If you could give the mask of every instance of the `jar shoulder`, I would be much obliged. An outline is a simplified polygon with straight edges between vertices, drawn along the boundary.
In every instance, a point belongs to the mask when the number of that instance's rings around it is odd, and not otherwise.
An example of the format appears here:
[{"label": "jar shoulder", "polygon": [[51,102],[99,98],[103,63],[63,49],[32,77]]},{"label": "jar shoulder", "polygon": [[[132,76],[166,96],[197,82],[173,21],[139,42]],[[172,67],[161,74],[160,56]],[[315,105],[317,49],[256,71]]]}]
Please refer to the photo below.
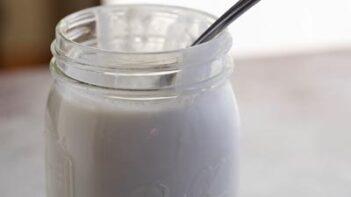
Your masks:
[{"label": "jar shoulder", "polygon": [[99,110],[108,112],[113,111],[135,111],[139,112],[143,110],[151,112],[155,110],[183,110],[190,107],[195,107],[199,109],[203,108],[204,109],[213,105],[219,109],[222,105],[227,110],[237,111],[235,94],[229,81],[219,86],[194,93],[180,94],[167,98],[153,99],[145,98],[144,100],[140,99],[136,100],[132,98],[129,100],[111,96],[108,94],[95,93],[89,90],[79,90],[57,83],[57,82],[53,84],[49,93],[47,101],[47,108],[49,113],[54,113],[61,108],[69,107],[72,108],[79,108],[89,111]]}]

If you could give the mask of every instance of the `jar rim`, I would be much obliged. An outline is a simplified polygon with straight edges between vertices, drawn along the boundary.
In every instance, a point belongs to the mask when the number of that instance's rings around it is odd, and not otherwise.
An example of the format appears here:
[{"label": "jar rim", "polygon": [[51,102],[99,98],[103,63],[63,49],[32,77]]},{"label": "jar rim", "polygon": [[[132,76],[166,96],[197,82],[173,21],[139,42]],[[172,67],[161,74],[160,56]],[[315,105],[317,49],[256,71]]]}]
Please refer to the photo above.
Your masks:
[{"label": "jar rim", "polygon": [[[166,51],[144,52],[127,52],[112,50],[107,50],[103,48],[90,46],[88,42],[82,43],[74,39],[80,36],[79,32],[82,24],[86,25],[98,21],[98,17],[99,11],[110,13],[117,11],[127,11],[131,8],[143,9],[145,6],[147,11],[156,12],[161,11],[167,14],[171,14],[183,16],[188,16],[187,14],[202,22],[206,25],[210,25],[212,21],[216,20],[215,16],[202,11],[184,7],[152,4],[125,4],[121,5],[98,6],[79,11],[65,17],[59,22],[56,28],[56,38],[50,47],[54,56],[51,63],[53,73],[86,85],[123,90],[137,90],[144,91],[178,89],[193,89],[202,86],[201,84],[212,84],[231,73],[232,65],[227,63],[227,53],[230,49],[232,44],[232,39],[227,30],[223,32],[215,38],[202,44],[195,46]],[[90,35],[96,36],[95,23]]]},{"label": "jar rim", "polygon": [[132,56],[157,55],[162,55],[182,53],[195,50],[200,50],[200,49],[209,47],[213,43],[223,42],[227,40],[231,42],[231,37],[228,31],[225,30],[219,34],[219,35],[208,41],[194,46],[190,46],[185,48],[181,48],[169,50],[159,51],[152,51],[144,52],[138,51],[128,52],[124,51],[110,50],[92,46],[86,45],[75,41],[69,38],[64,32],[64,28],[67,24],[67,21],[71,20],[76,17],[86,14],[94,12],[98,10],[103,9],[129,7],[144,7],[165,8],[169,8],[176,9],[182,11],[187,11],[195,13],[206,17],[210,19],[216,20],[218,17],[204,11],[192,8],[185,7],[172,5],[152,4],[116,4],[114,5],[106,5],[96,6],[84,9],[73,13],[66,16],[59,21],[55,29],[56,31],[56,40],[59,38],[70,44],[88,51],[93,52],[104,53],[114,55]]}]

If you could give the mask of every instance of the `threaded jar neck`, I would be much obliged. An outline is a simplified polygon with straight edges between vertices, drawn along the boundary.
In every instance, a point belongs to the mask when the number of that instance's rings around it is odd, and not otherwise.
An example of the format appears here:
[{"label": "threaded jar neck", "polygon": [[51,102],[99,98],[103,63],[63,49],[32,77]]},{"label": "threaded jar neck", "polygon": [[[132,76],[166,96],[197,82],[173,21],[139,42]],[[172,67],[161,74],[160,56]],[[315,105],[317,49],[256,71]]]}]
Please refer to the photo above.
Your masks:
[{"label": "threaded jar neck", "polygon": [[232,41],[228,32],[224,32],[214,39],[198,46],[188,47],[216,18],[200,11],[179,7],[155,5],[120,5],[116,6],[103,6],[91,8],[77,12],[66,17],[59,22],[56,29],[56,38],[51,47],[53,57],[51,66],[53,71],[66,78],[93,86],[123,90],[158,90],[191,87],[218,78],[226,77],[231,70],[227,54],[230,49]]}]

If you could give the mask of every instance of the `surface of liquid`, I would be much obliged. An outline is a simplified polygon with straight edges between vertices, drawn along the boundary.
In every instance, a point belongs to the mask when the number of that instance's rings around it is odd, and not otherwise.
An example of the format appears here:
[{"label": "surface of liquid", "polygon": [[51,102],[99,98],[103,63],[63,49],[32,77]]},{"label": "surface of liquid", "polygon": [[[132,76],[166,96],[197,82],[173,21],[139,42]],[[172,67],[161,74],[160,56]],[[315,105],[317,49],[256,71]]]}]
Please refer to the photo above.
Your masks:
[{"label": "surface of liquid", "polygon": [[94,98],[93,96],[83,95],[75,91],[54,86],[50,94],[48,102],[46,140],[47,184],[48,197],[233,197],[235,193],[236,171],[236,157],[237,111],[231,85],[227,84],[222,86],[196,94],[180,96],[177,98],[160,101],[125,101]]}]

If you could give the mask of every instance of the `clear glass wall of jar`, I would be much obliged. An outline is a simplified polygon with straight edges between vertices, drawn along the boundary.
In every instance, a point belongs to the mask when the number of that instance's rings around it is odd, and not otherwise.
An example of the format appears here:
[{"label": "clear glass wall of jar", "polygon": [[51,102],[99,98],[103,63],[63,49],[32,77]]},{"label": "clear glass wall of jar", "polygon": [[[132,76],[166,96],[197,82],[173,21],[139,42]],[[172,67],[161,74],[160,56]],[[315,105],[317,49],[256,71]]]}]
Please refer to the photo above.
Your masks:
[{"label": "clear glass wall of jar", "polygon": [[238,115],[235,99],[229,79],[233,66],[228,53],[231,46],[231,37],[226,31],[210,42],[193,47],[186,47],[214,21],[215,17],[200,11],[178,7],[154,5],[122,5],[118,6],[98,7],[80,11],[66,17],[57,25],[56,38],[52,45],[53,58],[50,67],[54,80],[48,99],[46,122],[46,151],[47,197],[220,197],[233,197],[236,192],[236,179]]}]

